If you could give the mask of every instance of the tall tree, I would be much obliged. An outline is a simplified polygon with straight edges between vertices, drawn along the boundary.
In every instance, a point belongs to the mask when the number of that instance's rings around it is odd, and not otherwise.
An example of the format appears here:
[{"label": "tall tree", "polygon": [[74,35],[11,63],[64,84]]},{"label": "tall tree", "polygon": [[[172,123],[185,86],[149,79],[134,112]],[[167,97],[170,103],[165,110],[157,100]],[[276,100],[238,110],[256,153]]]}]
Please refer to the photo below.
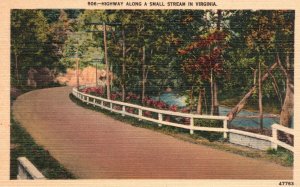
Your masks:
[{"label": "tall tree", "polygon": [[[275,42],[276,58],[282,71],[283,77],[285,80],[285,96],[280,116],[280,124],[287,127],[292,127],[292,121],[294,113],[294,80],[293,82],[294,74],[294,44],[293,46],[294,40],[294,31],[295,11],[288,10],[284,11],[279,10],[272,12],[272,17],[271,24],[275,25]],[[281,62],[284,61],[284,63]]]},{"label": "tall tree", "polygon": [[[293,58],[293,40],[294,28],[293,24],[294,20],[294,11],[236,11],[232,17],[231,23],[231,27],[237,40],[234,42],[235,48],[239,48],[239,52],[243,51],[244,54],[233,62],[239,62],[247,67],[252,66],[253,72],[257,71],[259,65],[262,65],[262,73],[264,70],[263,77],[261,74],[261,82],[265,82],[263,86],[261,86],[262,98],[264,97],[269,100],[272,95],[277,95],[280,101],[281,93],[283,93],[290,96],[287,98],[293,98],[291,92],[286,92],[286,84],[282,84],[282,79],[286,77],[283,70],[283,75],[278,74],[281,73],[275,68],[279,66],[282,69],[280,65],[282,61],[286,61],[287,54]],[[230,117],[234,117],[246,103],[247,99],[256,95],[256,91],[258,84],[254,82],[254,85],[239,103],[229,114]],[[289,110],[283,110],[290,122],[293,114],[293,99],[287,101]],[[246,46],[243,46],[243,43],[237,41],[242,39],[246,39]],[[291,65],[289,76],[293,76],[292,66]],[[240,81],[244,79],[247,80],[247,77],[238,77]],[[285,126],[289,126],[288,123],[281,122],[281,124],[285,124]],[[249,78],[247,85],[252,82]],[[284,69],[290,65],[284,65]],[[274,85],[274,91],[270,89]],[[268,81],[267,77],[273,78]],[[243,62],[238,59],[244,59]],[[238,56],[236,52],[234,56]],[[253,64],[256,60],[256,65]],[[287,78],[291,80],[294,78]]]},{"label": "tall tree", "polygon": [[57,59],[56,58],[54,64],[55,62],[54,68],[55,72],[57,72],[61,70],[65,71],[65,66],[62,64],[60,60],[63,56],[63,54],[65,43],[69,35],[73,32],[72,24],[73,20],[70,20],[68,17],[67,13],[63,10],[62,9],[58,11],[60,13],[57,21],[53,22],[50,26],[50,39],[52,43],[54,53]]},{"label": "tall tree", "polygon": [[[200,37],[197,41],[190,44],[183,49],[180,49],[179,52],[182,55],[186,55],[197,49],[202,49],[207,53],[203,53],[198,56],[192,55],[185,60],[183,64],[184,72],[188,74],[198,74],[201,80],[206,81],[204,80],[209,80],[211,87],[211,113],[213,116],[214,106],[214,86],[213,75],[216,75],[222,72],[222,61],[220,61],[220,56],[222,53],[223,48],[221,47],[220,43],[225,41],[226,35],[225,33],[218,31],[214,31],[208,35]],[[202,102],[198,102],[199,106]],[[199,93],[201,90],[199,88]]]},{"label": "tall tree", "polygon": [[24,86],[27,78],[27,74],[28,70],[32,67],[51,67],[52,63],[53,52],[51,46],[49,46],[49,26],[46,19],[43,14],[42,10],[13,10],[11,16],[11,40],[12,56],[15,58],[12,58],[12,62],[14,65],[12,69],[12,83],[18,86]]},{"label": "tall tree", "polygon": [[[218,92],[218,87],[217,80],[216,78],[214,82],[213,80],[213,115],[219,115],[219,109]],[[217,31],[221,31],[222,12],[222,10],[217,10]],[[220,55],[218,60],[221,61],[221,57]],[[222,45],[221,41],[218,45]],[[201,95],[200,93],[199,96]]]}]

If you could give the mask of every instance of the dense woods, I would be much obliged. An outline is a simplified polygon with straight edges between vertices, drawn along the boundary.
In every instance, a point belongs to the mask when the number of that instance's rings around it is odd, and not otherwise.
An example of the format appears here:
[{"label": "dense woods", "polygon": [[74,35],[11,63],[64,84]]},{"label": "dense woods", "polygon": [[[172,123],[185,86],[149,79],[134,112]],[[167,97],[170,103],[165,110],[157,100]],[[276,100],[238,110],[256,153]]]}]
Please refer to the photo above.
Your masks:
[{"label": "dense woods", "polygon": [[159,96],[166,90],[170,90],[186,97],[187,108],[189,112],[204,114],[219,115],[218,105],[224,103],[233,108],[228,115],[232,120],[241,109],[248,105],[259,111],[260,122],[259,127],[263,128],[263,113],[266,107],[272,108],[280,114],[280,124],[288,127],[292,125],[294,102],[294,28],[295,12],[290,10],[171,10],[13,10],[11,14],[11,83],[14,88],[23,89],[30,87],[46,87],[54,84],[56,76],[65,72],[67,68],[80,69],[91,66],[106,70],[103,92],[109,100],[116,93],[120,93],[120,100],[125,101],[129,94],[141,100],[142,105],[149,96]]}]

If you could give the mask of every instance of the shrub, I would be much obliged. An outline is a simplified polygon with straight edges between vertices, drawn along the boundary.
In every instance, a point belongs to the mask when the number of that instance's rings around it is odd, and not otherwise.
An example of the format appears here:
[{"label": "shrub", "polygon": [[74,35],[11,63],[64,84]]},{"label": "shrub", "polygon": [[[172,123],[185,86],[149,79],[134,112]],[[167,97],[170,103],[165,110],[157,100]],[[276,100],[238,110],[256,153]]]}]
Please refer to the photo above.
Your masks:
[{"label": "shrub", "polygon": [[178,107],[176,106],[178,105],[171,105],[169,108],[170,111],[176,112]]},{"label": "shrub", "polygon": [[210,127],[214,127],[219,128],[223,127],[223,122],[220,120],[203,119],[194,119],[194,124],[195,126]]}]

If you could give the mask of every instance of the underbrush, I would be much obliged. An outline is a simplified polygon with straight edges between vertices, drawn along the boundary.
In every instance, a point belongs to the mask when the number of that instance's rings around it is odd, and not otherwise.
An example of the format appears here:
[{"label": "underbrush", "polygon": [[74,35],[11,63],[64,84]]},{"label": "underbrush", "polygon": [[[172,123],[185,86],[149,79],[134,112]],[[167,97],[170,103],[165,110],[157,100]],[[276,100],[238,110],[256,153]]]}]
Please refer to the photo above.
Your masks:
[{"label": "underbrush", "polygon": [[277,150],[273,149],[269,149],[268,148],[267,153],[271,158],[275,159],[274,158],[280,159],[284,166],[293,166],[294,159],[294,155],[293,152],[290,151],[281,147],[278,147]]}]

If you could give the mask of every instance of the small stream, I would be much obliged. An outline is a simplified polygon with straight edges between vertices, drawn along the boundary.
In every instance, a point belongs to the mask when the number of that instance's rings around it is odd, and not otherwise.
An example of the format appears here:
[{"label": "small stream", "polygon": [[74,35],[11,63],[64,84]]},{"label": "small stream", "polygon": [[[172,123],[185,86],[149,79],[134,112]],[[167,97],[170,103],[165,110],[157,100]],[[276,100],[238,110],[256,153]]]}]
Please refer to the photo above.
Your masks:
[{"label": "small stream", "polygon": [[[259,127],[259,119],[257,118],[238,118],[239,115],[240,116],[258,116],[258,112],[253,112],[245,110],[242,110],[237,116],[238,117],[233,120],[231,121],[231,125],[233,125],[239,127]],[[176,95],[175,93],[169,92],[171,93],[165,93],[161,95],[160,99],[170,105],[176,105],[180,107],[184,107],[186,106],[185,101],[186,97],[184,96]],[[263,120],[263,124],[264,128],[266,128],[270,129],[272,124],[277,123],[279,123],[279,118],[264,118]],[[227,115],[229,111],[230,113],[231,108],[223,106],[220,106],[219,109],[220,115]],[[153,97],[153,99],[158,99],[158,97]],[[269,115],[266,113],[264,113],[264,115]]]},{"label": "small stream", "polygon": [[[239,116],[258,116],[259,114],[258,112],[254,112],[245,110],[241,110],[238,114],[236,118],[233,120],[231,122],[232,125],[242,127],[259,127],[259,118],[239,118]],[[272,125],[275,123],[279,123],[279,118],[263,118],[263,124],[264,128],[266,128],[271,129],[271,125]],[[231,110],[231,108],[220,106],[219,109],[220,115],[227,115]],[[264,115],[268,115],[268,113],[264,113]]]}]

